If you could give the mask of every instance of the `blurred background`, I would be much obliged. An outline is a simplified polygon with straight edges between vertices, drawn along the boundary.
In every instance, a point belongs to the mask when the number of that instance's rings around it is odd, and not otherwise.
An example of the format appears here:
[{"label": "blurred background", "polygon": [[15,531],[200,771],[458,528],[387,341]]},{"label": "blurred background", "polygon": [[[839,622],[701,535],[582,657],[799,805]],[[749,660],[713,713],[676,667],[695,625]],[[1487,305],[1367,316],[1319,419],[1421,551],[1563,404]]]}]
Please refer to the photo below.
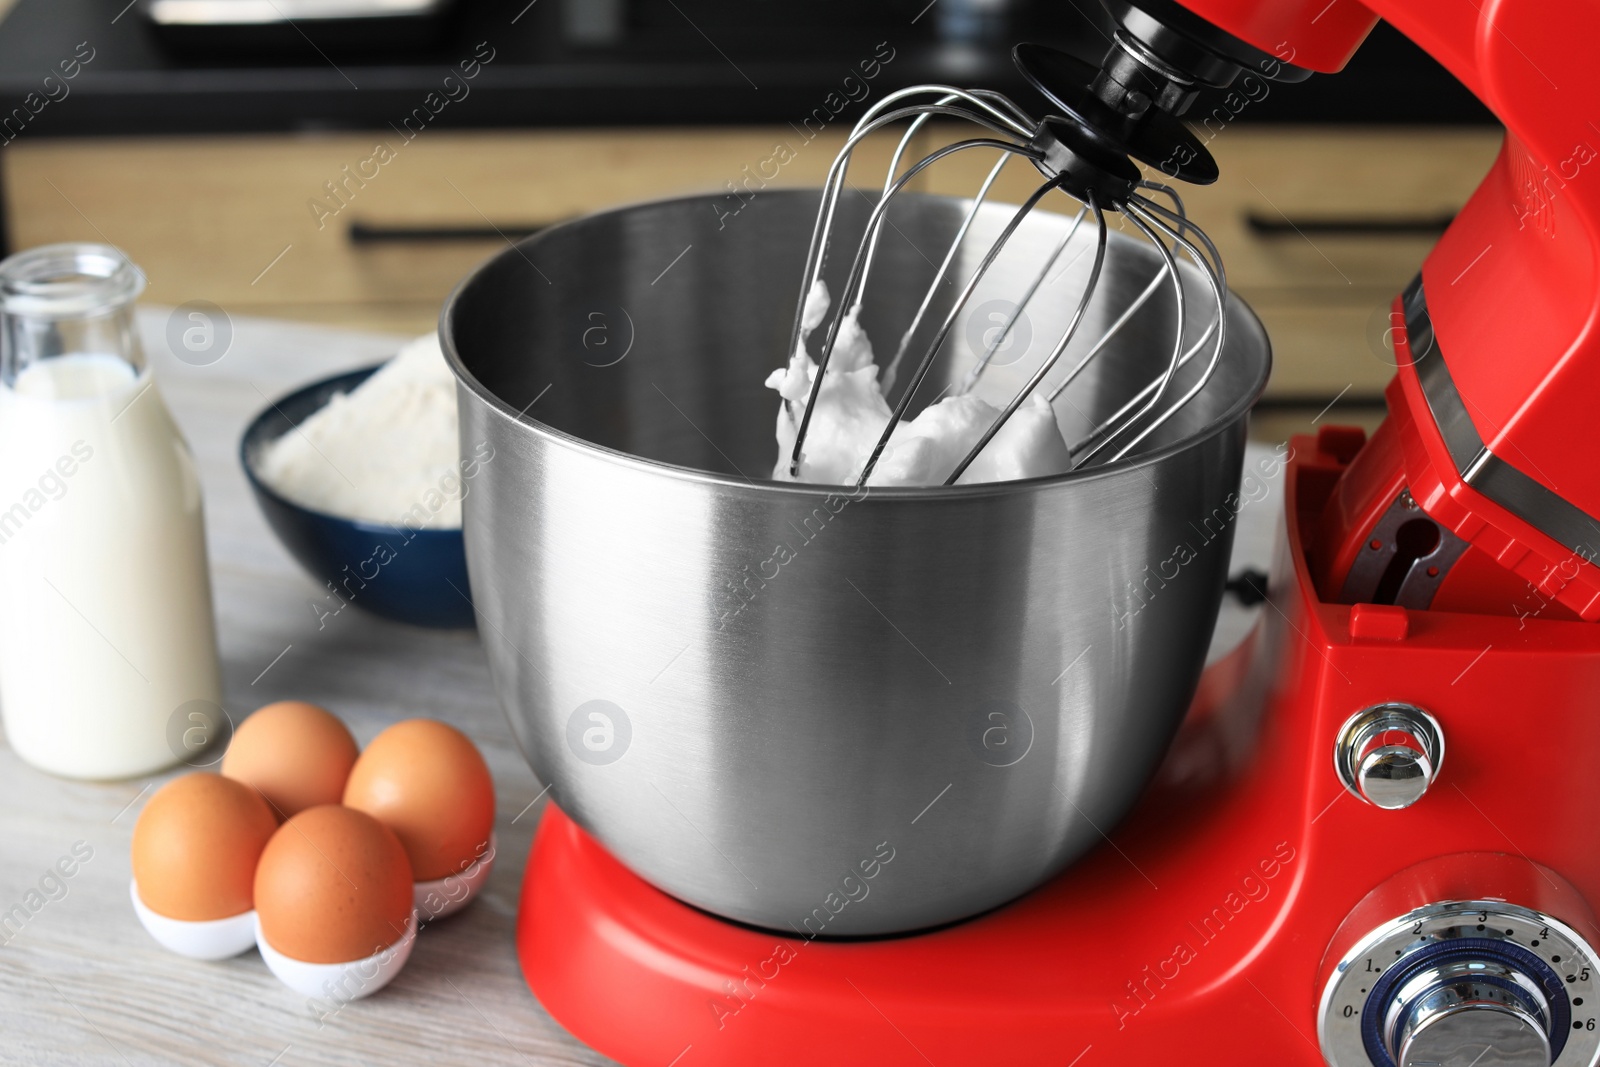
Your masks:
[{"label": "blurred background", "polygon": [[[148,304],[212,301],[228,312],[411,333],[431,328],[445,294],[479,261],[534,229],[617,203],[723,190],[728,218],[763,188],[819,184],[855,116],[890,90],[925,81],[990,86],[1036,103],[1008,62],[1011,42],[1036,39],[1098,58],[1110,26],[1095,0],[246,0],[0,0],[0,191],[5,251],[69,239],[117,244],[149,274]],[[1255,422],[1257,435],[1274,440],[1332,412],[1342,421],[1375,424],[1392,367],[1384,341],[1389,303],[1488,166],[1501,138],[1493,119],[1447,73],[1383,25],[1342,75],[1291,86],[1257,81],[1201,101],[1189,116],[1222,167],[1216,186],[1184,190],[1192,213],[1218,242],[1234,286],[1263,317],[1275,342],[1276,370]],[[918,187],[971,195],[987,159],[930,170]],[[880,174],[892,142],[872,144],[861,182]],[[1011,175],[1010,200],[1034,184],[1018,167]]]}]

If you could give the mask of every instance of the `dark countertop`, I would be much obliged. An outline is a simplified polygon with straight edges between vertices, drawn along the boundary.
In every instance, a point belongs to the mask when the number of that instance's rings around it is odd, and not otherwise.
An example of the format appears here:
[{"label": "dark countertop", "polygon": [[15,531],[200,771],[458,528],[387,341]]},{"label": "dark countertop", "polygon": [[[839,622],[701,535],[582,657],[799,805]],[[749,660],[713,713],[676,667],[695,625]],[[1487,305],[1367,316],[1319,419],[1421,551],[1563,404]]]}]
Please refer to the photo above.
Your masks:
[{"label": "dark countertop", "polygon": [[[463,0],[429,40],[413,48],[339,45],[313,23],[298,23],[278,50],[253,52],[201,42],[179,51],[158,39],[138,8],[120,0],[21,0],[0,25],[0,123],[0,142],[26,137],[132,135],[380,128],[398,123],[441,87],[460,61],[492,54],[459,98],[439,111],[435,125],[462,128],[592,125],[798,122],[839,90],[863,62],[891,54],[869,85],[872,100],[897,87],[930,80],[1024,91],[1001,44],[977,47],[941,44],[938,0],[813,0],[801,5],[744,0],[631,0],[624,33],[609,44],[586,47],[571,42],[566,5],[590,0]],[[1449,75],[1397,34],[1382,26],[1343,74],[1278,86],[1239,115],[1241,121],[1366,123],[1487,122],[1491,117]],[[1102,30],[1070,3],[1019,3],[997,40],[1093,41]],[[91,58],[70,82],[43,80],[76,53]],[[1074,1],[1099,14],[1093,0]],[[22,109],[31,92],[34,114]]]}]

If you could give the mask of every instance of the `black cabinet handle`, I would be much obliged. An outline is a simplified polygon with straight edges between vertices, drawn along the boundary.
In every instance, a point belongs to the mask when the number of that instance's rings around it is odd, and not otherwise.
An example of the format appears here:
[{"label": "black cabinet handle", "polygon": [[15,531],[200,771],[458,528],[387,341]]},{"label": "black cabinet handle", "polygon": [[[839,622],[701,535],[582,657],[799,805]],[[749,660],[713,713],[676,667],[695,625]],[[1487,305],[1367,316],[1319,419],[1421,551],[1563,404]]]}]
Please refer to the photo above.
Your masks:
[{"label": "black cabinet handle", "polygon": [[1418,216],[1336,216],[1291,218],[1280,214],[1268,216],[1250,210],[1245,216],[1246,226],[1252,234],[1263,237],[1307,235],[1399,237],[1436,236],[1443,233],[1454,219],[1454,213]]},{"label": "black cabinet handle", "polygon": [[557,219],[549,222],[475,226],[445,225],[391,225],[352,221],[348,229],[348,240],[354,245],[396,243],[516,240],[536,233],[556,223]]}]

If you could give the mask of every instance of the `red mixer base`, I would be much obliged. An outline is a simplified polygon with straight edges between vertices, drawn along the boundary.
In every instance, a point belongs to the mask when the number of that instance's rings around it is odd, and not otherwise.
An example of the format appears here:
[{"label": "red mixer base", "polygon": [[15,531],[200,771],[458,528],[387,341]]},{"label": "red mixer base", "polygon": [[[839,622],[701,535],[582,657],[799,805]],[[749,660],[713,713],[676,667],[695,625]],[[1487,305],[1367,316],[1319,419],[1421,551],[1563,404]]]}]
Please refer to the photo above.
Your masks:
[{"label": "red mixer base", "polygon": [[524,883],[518,927],[520,961],[531,988],[551,1014],[582,1041],[628,1065],[855,1064],[895,1065],[1159,1063],[1181,1053],[1188,1064],[1238,1064],[1245,1030],[1253,1062],[1320,1064],[1305,996],[1320,947],[1305,946],[1293,975],[1234,977],[1299,885],[1300,856],[1286,843],[1244,833],[1216,862],[1182,872],[1167,863],[1137,871],[1112,848],[1009,907],[942,931],[882,941],[824,942],[754,930],[714,918],[661,893],[624,868],[558,809],[549,809],[535,840]]},{"label": "red mixer base", "polygon": [[[1591,769],[1600,751],[1600,626],[1554,618],[1484,616],[1323,602],[1307,566],[1306,538],[1359,440],[1330,431],[1294,441],[1285,487],[1285,527],[1262,625],[1244,648],[1212,667],[1161,772],[1105,843],[1045,885],[1001,909],[937,931],[880,940],[831,942],[737,926],[674,900],[625,869],[559,809],[549,809],[535,839],[522,891],[516,939],[530,988],[555,1018],[585,1043],[633,1067],[771,1064],[1059,1064],[1319,1065],[1322,1028],[1359,1026],[1360,1014],[1318,1008],[1330,969],[1363,927],[1437,900],[1508,901],[1569,922],[1599,941],[1590,903],[1600,899],[1600,851],[1593,848],[1600,779]],[[1449,746],[1436,785],[1411,808],[1382,811],[1345,792],[1330,757],[1343,723],[1357,710],[1407,700],[1435,715]],[[1600,989],[1575,988],[1572,1026],[1585,1032],[1599,1023]],[[894,848],[916,849],[914,828]]]}]

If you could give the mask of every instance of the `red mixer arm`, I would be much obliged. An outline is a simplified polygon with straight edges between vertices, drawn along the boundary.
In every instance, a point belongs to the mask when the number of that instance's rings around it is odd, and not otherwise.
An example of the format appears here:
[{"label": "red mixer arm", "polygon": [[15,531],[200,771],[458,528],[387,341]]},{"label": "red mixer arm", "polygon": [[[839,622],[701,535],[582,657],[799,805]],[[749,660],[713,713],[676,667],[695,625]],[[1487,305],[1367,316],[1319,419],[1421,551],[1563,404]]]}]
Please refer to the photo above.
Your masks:
[{"label": "red mixer arm", "polygon": [[1591,620],[1600,618],[1600,467],[1590,449],[1600,401],[1600,65],[1592,56],[1600,12],[1594,3],[1554,5],[1527,0],[1399,0],[1361,5],[1348,0],[1182,0],[1183,6],[1234,36],[1296,65],[1322,71],[1339,70],[1379,16],[1389,21],[1443,64],[1490,108],[1508,130],[1501,156],[1422,266],[1421,285],[1395,304],[1401,370],[1387,395],[1393,416],[1372,443],[1389,458],[1373,457],[1326,516],[1318,562],[1324,589],[1336,592],[1363,551],[1372,550],[1371,523],[1392,506],[1398,485],[1433,519],[1549,597]]}]

